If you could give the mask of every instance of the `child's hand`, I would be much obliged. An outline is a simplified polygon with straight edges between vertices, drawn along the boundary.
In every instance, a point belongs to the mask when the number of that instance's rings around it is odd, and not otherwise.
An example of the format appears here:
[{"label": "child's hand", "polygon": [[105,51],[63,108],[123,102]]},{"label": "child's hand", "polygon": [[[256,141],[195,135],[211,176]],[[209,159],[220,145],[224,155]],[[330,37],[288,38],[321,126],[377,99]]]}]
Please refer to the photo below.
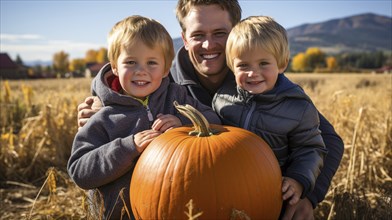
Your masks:
[{"label": "child's hand", "polygon": [[303,190],[303,186],[295,180],[291,178],[287,177],[283,177],[282,189],[283,195],[283,200],[285,200],[289,199],[289,201],[288,201],[290,205],[294,205],[299,201]]},{"label": "child's hand", "polygon": [[137,152],[138,150],[141,154],[151,141],[161,134],[162,134],[162,132],[154,130],[150,129],[152,130],[145,130],[138,133],[134,135],[134,141],[136,148]]},{"label": "child's hand", "polygon": [[173,115],[169,114],[163,115],[165,114],[158,114],[157,117],[152,126],[152,129],[158,131],[165,132],[166,130],[181,126],[182,124],[180,120],[180,119]]}]

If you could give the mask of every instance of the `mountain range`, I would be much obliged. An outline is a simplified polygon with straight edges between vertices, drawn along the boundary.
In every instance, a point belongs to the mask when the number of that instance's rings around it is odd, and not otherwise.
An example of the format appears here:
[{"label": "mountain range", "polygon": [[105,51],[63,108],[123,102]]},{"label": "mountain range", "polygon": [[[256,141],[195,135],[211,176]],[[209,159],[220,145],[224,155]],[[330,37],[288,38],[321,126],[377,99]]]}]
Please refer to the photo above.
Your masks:
[{"label": "mountain range", "polygon": [[[362,52],[381,51],[392,52],[392,17],[383,16],[371,13],[366,13],[338,19],[334,19],[323,22],[305,24],[287,29],[291,53],[293,55],[294,55],[300,52],[304,52],[310,47],[317,47],[328,54],[337,54],[345,52],[351,53],[356,52]],[[176,38],[174,42],[175,51],[183,45],[181,38]]]},{"label": "mountain range", "polygon": [[[392,54],[392,17],[383,16],[370,13],[366,13],[337,19],[328,20],[324,22],[303,24],[286,30],[289,38],[291,54],[293,56],[300,52],[305,52],[310,47],[317,47],[328,54],[337,54],[347,52],[349,53],[358,52],[385,51]],[[183,44],[181,37],[173,39],[175,51],[177,51]],[[33,66],[38,64],[41,65],[50,65],[52,61],[44,62],[40,61],[34,62],[26,62],[27,65]]]}]

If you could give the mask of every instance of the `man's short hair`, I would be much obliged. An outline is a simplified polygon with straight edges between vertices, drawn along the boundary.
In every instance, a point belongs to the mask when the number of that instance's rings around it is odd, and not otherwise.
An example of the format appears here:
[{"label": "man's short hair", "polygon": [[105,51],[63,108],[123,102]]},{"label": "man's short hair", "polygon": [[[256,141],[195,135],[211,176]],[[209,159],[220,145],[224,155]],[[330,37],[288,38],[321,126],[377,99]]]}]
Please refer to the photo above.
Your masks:
[{"label": "man's short hair", "polygon": [[195,6],[206,5],[214,5],[214,4],[218,5],[224,10],[228,11],[229,13],[230,19],[233,26],[238,23],[241,19],[241,8],[238,1],[236,0],[178,0],[178,3],[176,9],[176,16],[179,23],[184,34],[186,30],[184,23],[185,16],[186,17],[189,13],[191,8]]}]

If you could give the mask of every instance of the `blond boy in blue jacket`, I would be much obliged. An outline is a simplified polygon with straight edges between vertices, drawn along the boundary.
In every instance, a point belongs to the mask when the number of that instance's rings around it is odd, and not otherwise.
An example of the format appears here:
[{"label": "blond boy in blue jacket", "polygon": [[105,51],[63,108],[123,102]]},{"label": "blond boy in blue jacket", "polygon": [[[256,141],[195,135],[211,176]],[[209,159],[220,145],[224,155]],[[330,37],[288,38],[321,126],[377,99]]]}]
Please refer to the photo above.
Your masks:
[{"label": "blond boy in blue jacket", "polygon": [[244,128],[255,133],[264,139],[270,146],[274,152],[279,162],[283,176],[282,190],[284,199],[291,205],[296,204],[302,198],[313,191],[317,178],[323,165],[323,159],[327,152],[319,128],[319,117],[318,112],[310,99],[299,86],[293,83],[282,74],[288,65],[290,55],[288,41],[285,29],[271,18],[266,16],[251,16],[239,22],[231,31],[228,38],[226,48],[226,60],[229,67],[233,72],[237,86],[224,86],[218,90],[213,100],[213,107],[225,124]]}]

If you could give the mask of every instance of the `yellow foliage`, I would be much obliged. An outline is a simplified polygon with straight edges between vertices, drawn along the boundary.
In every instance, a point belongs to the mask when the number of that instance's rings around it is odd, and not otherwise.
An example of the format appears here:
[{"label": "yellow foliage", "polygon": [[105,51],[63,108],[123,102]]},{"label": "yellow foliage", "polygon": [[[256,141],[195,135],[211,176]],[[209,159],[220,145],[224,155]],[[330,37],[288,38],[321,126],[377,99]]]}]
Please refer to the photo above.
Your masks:
[{"label": "yellow foliage", "polygon": [[102,47],[98,50],[95,50],[91,49],[86,52],[85,62],[87,63],[92,62],[103,63],[108,62],[107,51],[107,49]]},{"label": "yellow foliage", "polygon": [[336,69],[337,65],[337,61],[335,57],[331,56],[330,56],[326,58],[326,62],[327,68],[328,70],[332,70]]},{"label": "yellow foliage", "polygon": [[291,65],[292,69],[295,71],[301,72],[306,71],[307,63],[307,59],[305,53],[298,53],[297,55],[293,57]]},{"label": "yellow foliage", "polygon": [[306,52],[307,61],[308,68],[312,69],[310,70],[314,70],[317,68],[321,68],[325,66],[325,54],[320,48],[314,47],[310,47],[312,48],[308,48]]},{"label": "yellow foliage", "polygon": [[53,68],[57,71],[58,71],[63,74],[67,72],[69,69],[69,54],[65,53],[64,51],[60,51],[60,52],[54,54],[53,57]]},{"label": "yellow foliage", "polygon": [[75,72],[73,71],[78,71],[82,72],[83,71],[85,67],[85,63],[84,59],[73,59],[70,63],[69,67],[70,71]]},{"label": "yellow foliage", "polygon": [[324,52],[319,48],[315,47],[311,47],[307,49],[305,53],[299,53],[295,56],[293,57],[291,66],[293,71],[300,72],[311,72],[319,68],[321,68],[325,67],[326,63],[325,56],[326,56]]},{"label": "yellow foliage", "polygon": [[86,52],[85,61],[86,63],[97,62],[97,51],[96,51],[92,49],[91,49]]},{"label": "yellow foliage", "polygon": [[100,48],[97,53],[97,62],[100,63],[104,63],[108,62],[107,49],[105,48]]},{"label": "yellow foliage", "polygon": [[306,50],[306,55],[317,55],[324,54],[324,52],[322,52],[320,48],[315,47],[311,47]]}]

